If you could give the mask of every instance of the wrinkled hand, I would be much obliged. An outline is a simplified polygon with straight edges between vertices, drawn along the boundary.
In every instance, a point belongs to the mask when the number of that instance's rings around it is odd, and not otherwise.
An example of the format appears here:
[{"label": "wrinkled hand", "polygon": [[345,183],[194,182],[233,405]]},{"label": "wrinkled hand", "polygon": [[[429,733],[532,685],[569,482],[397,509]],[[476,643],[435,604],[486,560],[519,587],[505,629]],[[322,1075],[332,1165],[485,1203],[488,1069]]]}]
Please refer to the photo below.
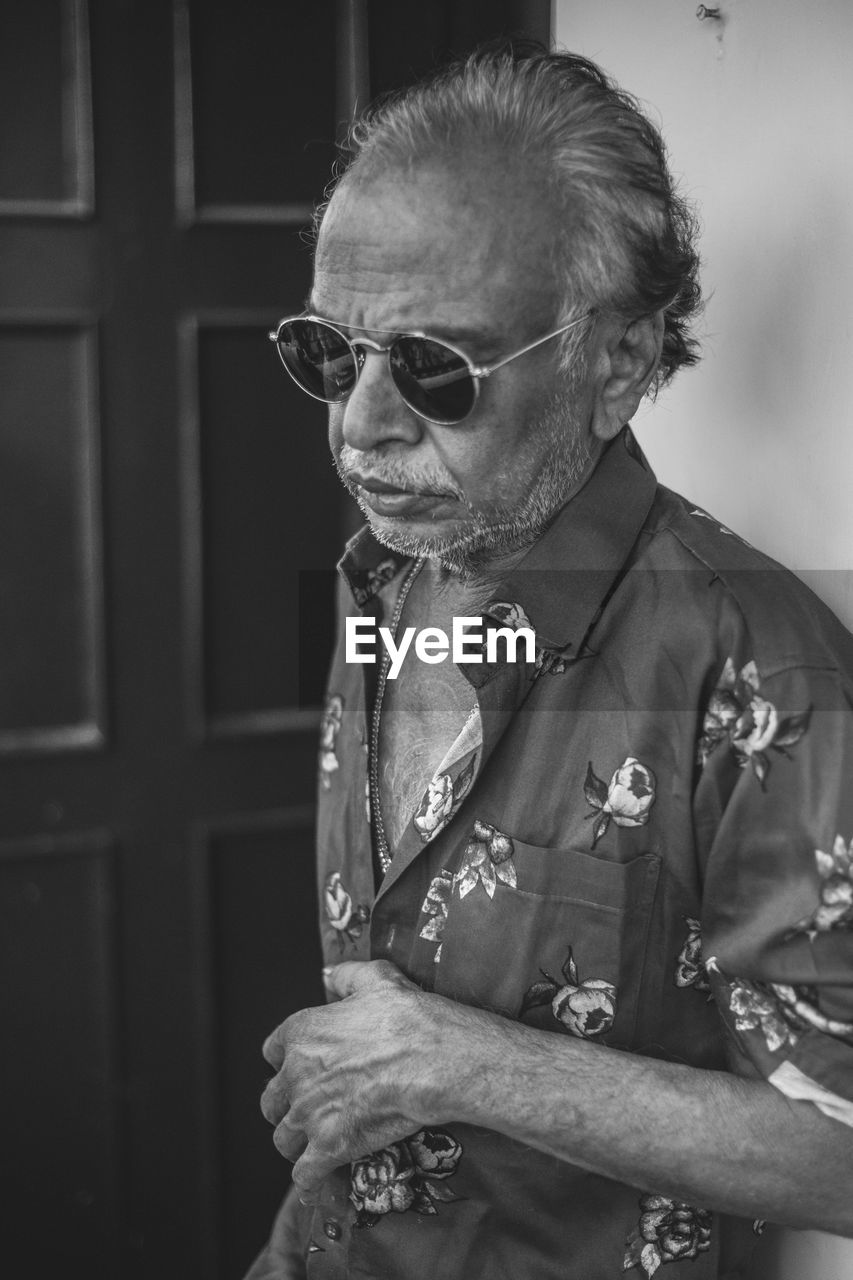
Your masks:
[{"label": "wrinkled hand", "polygon": [[426,1114],[424,1100],[429,1094],[426,1077],[434,1056],[436,1004],[447,1002],[416,987],[389,961],[345,962],[324,972],[327,989],[340,1000],[325,1007],[309,1008],[292,1015],[271,1034],[263,1046],[264,1057],[276,1070],[261,1098],[262,1113],[275,1128],[274,1143],[283,1156],[294,1161],[293,1179],[302,1199],[308,1200],[333,1169],[380,1149],[437,1119]]}]

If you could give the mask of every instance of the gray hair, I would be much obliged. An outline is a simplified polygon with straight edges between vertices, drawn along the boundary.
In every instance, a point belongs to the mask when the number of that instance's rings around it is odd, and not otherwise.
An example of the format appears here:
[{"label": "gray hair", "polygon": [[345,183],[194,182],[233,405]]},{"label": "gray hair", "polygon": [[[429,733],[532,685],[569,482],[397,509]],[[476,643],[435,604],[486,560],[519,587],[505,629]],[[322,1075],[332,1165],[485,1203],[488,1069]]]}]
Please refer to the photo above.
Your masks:
[{"label": "gray hair", "polygon": [[[344,147],[336,181],[374,159],[382,163],[413,165],[420,159],[450,156],[467,143],[493,143],[540,169],[562,218],[554,250],[554,266],[561,281],[566,318],[591,308],[633,320],[664,311],[664,335],[661,359],[651,386],[652,393],[669,381],[679,367],[694,365],[700,356],[689,326],[701,308],[695,215],[674,187],[662,137],[635,99],[623,91],[593,62],[568,52],[551,53],[533,42],[516,41],[482,47],[465,59],[443,67],[420,82],[379,99],[354,122]],[[317,210],[318,228],[326,205]]]}]

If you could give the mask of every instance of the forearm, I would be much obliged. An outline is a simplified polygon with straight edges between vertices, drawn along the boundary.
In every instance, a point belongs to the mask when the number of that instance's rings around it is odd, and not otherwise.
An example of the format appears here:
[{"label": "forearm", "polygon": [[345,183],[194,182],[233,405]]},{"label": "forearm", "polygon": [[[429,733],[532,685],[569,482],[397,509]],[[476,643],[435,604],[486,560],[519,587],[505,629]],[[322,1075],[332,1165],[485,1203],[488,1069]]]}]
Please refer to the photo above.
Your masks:
[{"label": "forearm", "polygon": [[492,1130],[592,1172],[702,1208],[853,1236],[850,1178],[853,1167],[853,1128],[824,1116],[812,1103],[791,1101],[766,1082],[642,1057],[563,1034],[543,1032],[419,989],[387,961],[337,965],[326,973],[327,987],[339,1002],[293,1015],[268,1038],[264,1052],[276,1071],[262,1098],[263,1113],[276,1126],[275,1141],[280,1152],[296,1162],[292,1179],[304,1192],[312,1193],[333,1169],[404,1138],[422,1126],[464,1123]]},{"label": "forearm", "polygon": [[791,1101],[767,1083],[633,1055],[565,1036],[538,1031],[442,1000],[443,1030],[438,1032],[437,1062],[441,1064],[441,1081],[432,1083],[423,1102],[432,1123],[464,1122],[494,1130],[591,1171],[700,1206],[781,1223],[853,1235],[853,1206],[849,1193],[853,1156],[853,1130],[826,1117],[810,1103]]}]

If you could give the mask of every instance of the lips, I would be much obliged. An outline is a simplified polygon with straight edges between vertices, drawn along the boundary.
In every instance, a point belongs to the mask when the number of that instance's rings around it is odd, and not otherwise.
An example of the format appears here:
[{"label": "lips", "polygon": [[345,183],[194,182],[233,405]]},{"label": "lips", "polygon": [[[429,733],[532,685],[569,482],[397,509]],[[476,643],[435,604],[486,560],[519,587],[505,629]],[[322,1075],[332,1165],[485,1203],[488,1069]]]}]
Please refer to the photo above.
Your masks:
[{"label": "lips", "polygon": [[360,488],[371,493],[386,494],[409,493],[415,494],[418,491],[405,489],[399,487],[371,477],[360,478],[356,474],[350,477]]},{"label": "lips", "polygon": [[361,501],[377,515],[413,518],[422,515],[432,513],[436,507],[447,499],[448,495],[422,492],[412,489],[404,489],[370,476],[362,476],[357,473],[350,473],[349,480],[357,487]]}]

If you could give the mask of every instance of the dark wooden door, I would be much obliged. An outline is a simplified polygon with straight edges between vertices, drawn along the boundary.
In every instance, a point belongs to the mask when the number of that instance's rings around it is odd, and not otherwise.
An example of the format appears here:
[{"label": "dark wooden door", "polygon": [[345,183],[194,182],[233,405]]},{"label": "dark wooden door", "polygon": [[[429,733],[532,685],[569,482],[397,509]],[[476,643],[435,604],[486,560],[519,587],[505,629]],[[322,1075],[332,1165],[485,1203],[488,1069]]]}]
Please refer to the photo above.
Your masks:
[{"label": "dark wooden door", "polygon": [[344,0],[2,0],[0,11],[0,959],[0,1271],[11,1276],[205,1280],[239,1276],[264,1237],[288,1177],[256,1105],[266,1073],[258,1050],[264,1033],[291,1010],[319,999],[312,854],[315,734],[330,627],[330,575],[347,521],[325,445],[324,411],[287,385],[265,333],[276,317],[303,304],[311,262],[303,231],[327,177],[346,96],[403,80],[452,45],[462,49],[499,26],[547,25],[546,4],[402,6]]},{"label": "dark wooden door", "polygon": [[[258,1047],[272,1020],[319,996],[313,923],[312,816],[315,730],[322,658],[300,664],[299,577],[333,564],[341,542],[341,508],[327,454],[322,407],[289,395],[265,331],[283,310],[300,307],[309,279],[309,251],[299,235],[328,176],[335,132],[335,31],[321,5],[147,0],[4,0],[0,22],[0,420],[2,424],[0,745],[4,755],[0,864],[3,1140],[0,1149],[0,1270],[14,1261],[19,1276],[235,1275],[264,1231],[287,1176],[256,1107],[264,1070]],[[305,618],[301,645],[327,645],[328,617]]]}]

